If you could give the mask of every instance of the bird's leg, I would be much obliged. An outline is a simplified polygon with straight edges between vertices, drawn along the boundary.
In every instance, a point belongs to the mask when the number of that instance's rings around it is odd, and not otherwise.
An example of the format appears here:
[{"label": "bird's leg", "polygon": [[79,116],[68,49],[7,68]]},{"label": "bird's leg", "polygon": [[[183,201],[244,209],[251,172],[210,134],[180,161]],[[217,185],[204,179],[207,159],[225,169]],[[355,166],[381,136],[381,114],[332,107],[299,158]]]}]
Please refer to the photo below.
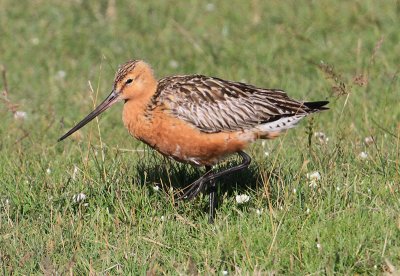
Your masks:
[{"label": "bird's leg", "polygon": [[238,151],[237,153],[242,157],[242,163],[238,165],[220,172],[211,174],[211,171],[207,171],[204,175],[191,184],[187,191],[181,196],[177,199],[179,200],[183,200],[182,199],[188,200],[192,199],[198,195],[202,190],[203,189],[205,184],[210,181],[229,174],[247,168],[251,162],[251,159],[249,155],[242,151]]},{"label": "bird's leg", "polygon": [[[246,168],[248,167],[251,161],[251,159],[249,155],[242,151],[237,152],[242,158],[242,163],[236,166],[217,173],[211,174],[206,177],[202,180],[204,181],[208,180],[210,184],[209,189],[210,189],[209,196],[209,223],[213,223],[214,222],[216,203],[216,179],[218,178]],[[211,167],[206,167],[207,171],[211,170]]]},{"label": "bird's leg", "polygon": [[204,178],[211,174],[211,170],[208,170],[204,175],[190,185],[190,186],[184,194],[177,199],[179,200],[183,200],[181,199],[190,200],[197,196],[203,189],[206,183],[206,181],[203,181]]},{"label": "bird's leg", "polygon": [[234,172],[247,168],[251,162],[251,157],[244,152],[243,151],[239,151],[237,152],[242,158],[242,163],[238,165],[222,171],[217,173],[215,173],[208,175],[204,175],[202,178],[204,177],[203,181],[208,182],[208,181],[216,179],[223,176],[228,175]]},{"label": "bird's leg", "polygon": [[[212,179],[209,183],[209,223],[213,223],[214,221],[216,205],[216,179]],[[206,170],[207,172],[211,171],[212,167],[210,166],[206,166]]]}]

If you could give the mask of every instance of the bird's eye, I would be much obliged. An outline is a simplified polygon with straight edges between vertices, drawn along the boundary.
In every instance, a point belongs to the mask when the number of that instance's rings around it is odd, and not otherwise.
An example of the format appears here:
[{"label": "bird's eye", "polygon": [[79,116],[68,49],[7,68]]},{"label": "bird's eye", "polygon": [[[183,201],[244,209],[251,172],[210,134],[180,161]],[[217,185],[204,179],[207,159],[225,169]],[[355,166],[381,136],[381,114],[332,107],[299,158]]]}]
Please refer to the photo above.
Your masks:
[{"label": "bird's eye", "polygon": [[133,82],[133,79],[127,79],[126,82],[126,84],[129,84]]}]

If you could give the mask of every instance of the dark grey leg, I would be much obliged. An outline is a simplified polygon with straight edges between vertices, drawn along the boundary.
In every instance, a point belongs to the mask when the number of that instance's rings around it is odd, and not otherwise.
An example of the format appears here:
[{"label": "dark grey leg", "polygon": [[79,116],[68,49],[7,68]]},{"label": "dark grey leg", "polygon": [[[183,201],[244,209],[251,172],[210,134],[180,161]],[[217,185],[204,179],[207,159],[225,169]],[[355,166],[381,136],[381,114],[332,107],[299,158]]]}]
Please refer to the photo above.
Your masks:
[{"label": "dark grey leg", "polygon": [[[209,183],[209,223],[213,224],[212,223],[214,222],[216,205],[217,205],[216,198],[216,179],[212,179]],[[212,167],[210,166],[206,166],[206,172],[211,171]]]},{"label": "dark grey leg", "polygon": [[216,182],[217,178],[224,176],[243,169],[247,168],[251,162],[251,157],[241,150],[237,152],[242,158],[242,163],[238,165],[220,172],[215,173],[211,173],[211,166],[206,166],[207,172],[201,177],[190,185],[190,187],[183,195],[178,198],[179,201],[183,199],[188,200],[195,198],[204,188],[209,182],[209,190],[210,188],[209,197],[209,204],[210,208],[209,213],[209,222],[213,223],[215,215],[216,201]]}]

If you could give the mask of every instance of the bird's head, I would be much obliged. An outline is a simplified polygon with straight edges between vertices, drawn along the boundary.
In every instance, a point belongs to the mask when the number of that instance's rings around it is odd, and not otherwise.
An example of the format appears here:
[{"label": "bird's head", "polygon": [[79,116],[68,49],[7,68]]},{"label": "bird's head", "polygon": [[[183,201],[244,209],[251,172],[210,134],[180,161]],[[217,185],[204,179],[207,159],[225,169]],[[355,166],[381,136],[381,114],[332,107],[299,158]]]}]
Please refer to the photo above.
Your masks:
[{"label": "bird's head", "polygon": [[153,72],[151,68],[148,64],[143,61],[139,60],[132,60],[134,61],[129,61],[124,64],[120,66],[115,76],[113,90],[117,95],[118,93],[120,99],[125,101],[138,99],[142,97],[154,83],[154,79]]},{"label": "bird's head", "polygon": [[110,107],[116,102],[121,101],[139,100],[145,96],[150,87],[154,86],[156,84],[151,67],[143,61],[139,60],[131,60],[121,65],[118,70],[115,77],[113,88],[109,96],[88,115],[74,127],[57,140],[59,141],[63,140],[81,128]]}]

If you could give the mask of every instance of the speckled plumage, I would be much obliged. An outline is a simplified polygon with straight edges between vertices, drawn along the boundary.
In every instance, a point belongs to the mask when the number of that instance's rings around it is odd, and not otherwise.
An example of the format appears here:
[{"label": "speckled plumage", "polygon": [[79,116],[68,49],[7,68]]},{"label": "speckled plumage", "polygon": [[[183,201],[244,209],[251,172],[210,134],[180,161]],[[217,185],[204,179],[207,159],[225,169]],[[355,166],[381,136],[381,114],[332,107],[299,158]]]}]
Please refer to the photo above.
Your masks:
[{"label": "speckled plumage", "polygon": [[322,106],[327,102],[321,102],[320,106],[308,106],[309,103],[303,103],[289,98],[285,92],[279,89],[266,89],[243,83],[223,80],[222,79],[200,75],[186,75],[167,77],[159,80],[157,90],[152,99],[150,110],[157,106],[165,106],[165,110],[174,116],[183,120],[195,126],[202,131],[208,133],[239,131],[249,130],[263,124],[275,121],[285,117],[289,118],[290,116],[303,115],[324,109]]}]

